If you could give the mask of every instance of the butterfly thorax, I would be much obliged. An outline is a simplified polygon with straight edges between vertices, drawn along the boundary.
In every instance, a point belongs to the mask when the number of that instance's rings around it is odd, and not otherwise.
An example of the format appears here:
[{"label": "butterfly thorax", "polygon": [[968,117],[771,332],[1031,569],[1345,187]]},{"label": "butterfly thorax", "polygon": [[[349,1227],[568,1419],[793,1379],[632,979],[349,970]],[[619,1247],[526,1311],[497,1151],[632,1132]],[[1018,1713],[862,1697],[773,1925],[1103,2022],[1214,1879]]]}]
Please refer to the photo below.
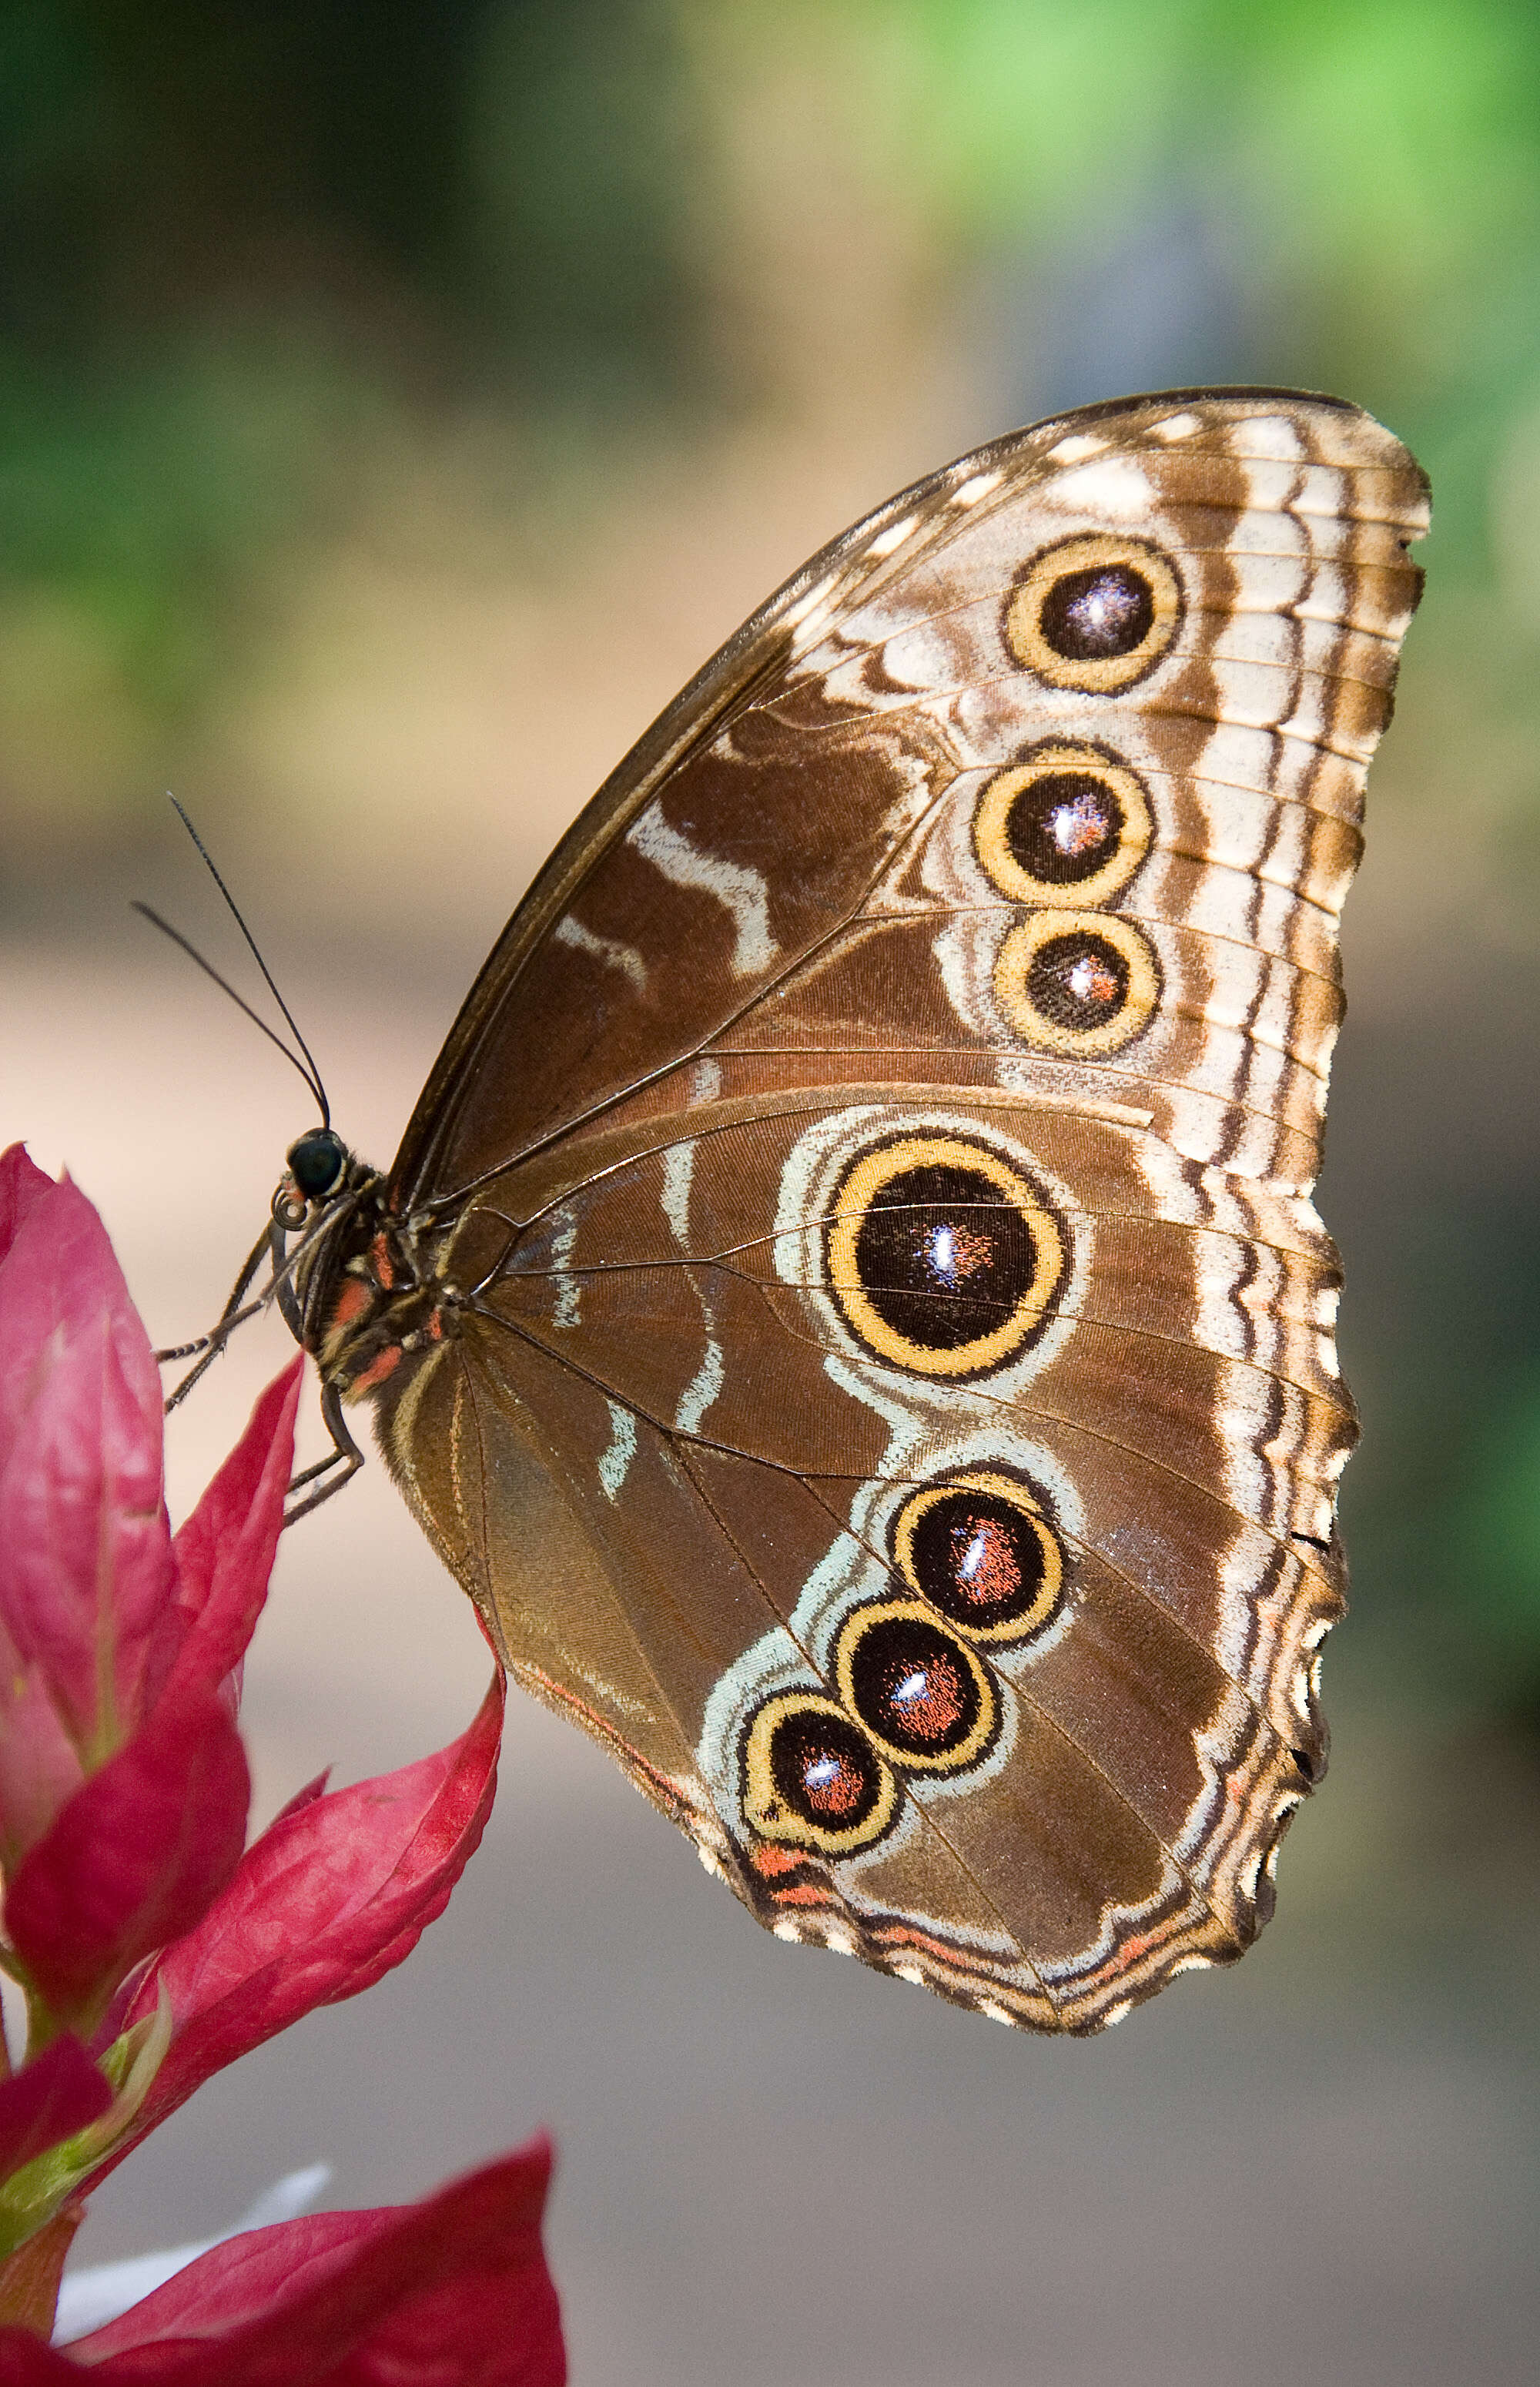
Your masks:
[{"label": "butterfly thorax", "polygon": [[[441,1344],[460,1296],[435,1266],[442,1238],[423,1233],[424,1221],[403,1218],[389,1206],[385,1178],[352,1154],[329,1129],[301,1138],[289,1153],[289,1166],[273,1197],[275,1281],[280,1307],[298,1343],[316,1358],[323,1382],[349,1403],[377,1391],[410,1356]],[[284,1257],[284,1242],[290,1233],[300,1237],[297,1251]]]}]

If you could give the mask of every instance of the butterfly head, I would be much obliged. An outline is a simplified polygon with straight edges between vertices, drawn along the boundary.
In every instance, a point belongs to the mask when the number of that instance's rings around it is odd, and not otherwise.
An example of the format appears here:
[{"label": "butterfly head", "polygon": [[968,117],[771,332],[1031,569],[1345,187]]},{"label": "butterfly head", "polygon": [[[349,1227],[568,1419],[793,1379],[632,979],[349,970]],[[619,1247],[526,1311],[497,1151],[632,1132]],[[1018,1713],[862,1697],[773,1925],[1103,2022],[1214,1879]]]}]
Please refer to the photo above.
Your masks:
[{"label": "butterfly head", "polygon": [[303,1134],[289,1149],[286,1156],[288,1172],[297,1193],[309,1201],[323,1201],[338,1190],[352,1158],[341,1138],[327,1126]]},{"label": "butterfly head", "polygon": [[[330,1286],[361,1238],[365,1243],[378,1231],[381,1180],[378,1171],[358,1157],[328,1124],[307,1131],[289,1147],[271,1205],[274,1287],[279,1305],[297,1339],[313,1349]],[[287,1248],[290,1236],[300,1239],[295,1250]]]}]

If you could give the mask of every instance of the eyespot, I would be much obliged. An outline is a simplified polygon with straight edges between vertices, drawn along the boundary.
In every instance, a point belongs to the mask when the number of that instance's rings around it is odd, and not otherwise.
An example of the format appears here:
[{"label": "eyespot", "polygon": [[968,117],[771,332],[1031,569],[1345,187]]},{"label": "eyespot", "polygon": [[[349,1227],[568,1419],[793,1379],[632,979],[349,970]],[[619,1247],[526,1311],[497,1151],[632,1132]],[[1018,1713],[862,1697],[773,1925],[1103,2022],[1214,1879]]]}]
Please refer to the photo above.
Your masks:
[{"label": "eyespot", "polygon": [[1002,945],[993,973],[996,997],[1009,1024],[1031,1045],[1068,1056],[1098,1057],[1121,1049],[1146,1026],[1159,999],[1161,981],[1155,952],[1137,928],[1116,915],[1043,909],[1014,926]]},{"label": "eyespot", "polygon": [[885,1599],[854,1610],[841,1629],[835,1655],[835,1680],[841,1698],[886,1758],[904,1770],[952,1774],[975,1765],[999,1735],[1000,1695],[991,1673],[960,1637],[942,1625],[923,1601]]},{"label": "eyespot", "polygon": [[1146,541],[1101,533],[1065,539],[1039,553],[1021,572],[1006,603],[1004,623],[1004,642],[1016,661],[1050,685],[1086,693],[1113,693],[1132,686],[1154,669],[1174,642],[1186,604],[1176,569],[1163,553]]},{"label": "eyespot", "polygon": [[1051,740],[1033,749],[1019,764],[996,775],[986,785],[975,814],[972,837],[979,864],[997,890],[1018,903],[1052,903],[1068,888],[1085,904],[1102,903],[1128,883],[1148,850],[1154,834],[1151,809],[1145,790],[1134,773],[1093,744]]},{"label": "eyespot", "polygon": [[743,1809],[748,1823],[764,1838],[836,1856],[849,1855],[875,1843],[892,1827],[903,1797],[898,1780],[853,1716],[827,1695],[801,1691],[777,1695],[764,1702],[751,1719],[743,1740]]},{"label": "eyespot", "polygon": [[849,1170],[837,1194],[826,1236],[827,1280],[848,1326],[870,1353],[905,1370],[953,1380],[996,1369],[1042,1332],[1067,1268],[1067,1234],[1038,1188],[991,1148],[957,1136],[894,1137],[865,1154]]},{"label": "eyespot", "polygon": [[971,1471],[915,1491],[899,1510],[892,1530],[893,1560],[901,1578],[915,1594],[971,1638],[1000,1643],[1020,1642],[1041,1631],[1058,1610],[1065,1579],[1065,1547],[1035,1496],[1016,1478],[990,1470]]}]

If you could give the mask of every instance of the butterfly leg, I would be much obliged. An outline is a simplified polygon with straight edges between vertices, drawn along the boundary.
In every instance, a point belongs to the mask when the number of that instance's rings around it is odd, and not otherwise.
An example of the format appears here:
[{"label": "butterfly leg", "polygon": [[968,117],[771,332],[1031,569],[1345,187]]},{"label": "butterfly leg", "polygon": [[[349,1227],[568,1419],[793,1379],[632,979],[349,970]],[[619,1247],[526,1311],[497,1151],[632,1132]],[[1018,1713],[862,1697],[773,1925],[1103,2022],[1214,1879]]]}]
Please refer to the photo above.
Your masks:
[{"label": "butterfly leg", "polygon": [[210,1332],[183,1345],[155,1352],[157,1364],[168,1364],[200,1353],[196,1365],[188,1371],[165,1400],[166,1414],[178,1407],[222,1350],[232,1332],[265,1306],[262,1300],[245,1304],[245,1296],[270,1245],[270,1232],[265,1229],[245,1263],[216,1325]]},{"label": "butterfly leg", "polygon": [[[286,1528],[333,1497],[365,1463],[363,1455],[350,1434],[343,1412],[340,1394],[335,1384],[324,1384],[321,1397],[322,1415],[333,1437],[334,1448],[328,1456],[293,1476],[287,1488],[290,1495],[313,1483],[319,1487],[285,1513],[284,1522]],[[317,1480],[329,1477],[323,1484]]]}]

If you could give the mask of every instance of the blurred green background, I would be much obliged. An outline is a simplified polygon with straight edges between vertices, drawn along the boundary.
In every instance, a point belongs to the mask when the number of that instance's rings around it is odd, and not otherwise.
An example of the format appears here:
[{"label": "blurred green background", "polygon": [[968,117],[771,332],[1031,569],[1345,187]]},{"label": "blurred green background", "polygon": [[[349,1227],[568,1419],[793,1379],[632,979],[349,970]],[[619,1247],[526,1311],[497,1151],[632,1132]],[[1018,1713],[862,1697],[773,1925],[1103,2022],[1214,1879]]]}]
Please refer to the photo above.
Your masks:
[{"label": "blurred green background", "polygon": [[[1342,1763],[1300,1829],[1294,1980],[1363,1960],[1531,2038],[1540,1863],[1540,1120],[1534,1034],[1540,966],[1540,15],[1524,0],[9,0],[0,14],[0,920],[12,971],[6,1132],[34,1130],[44,1078],[59,1101],[50,1161],[89,1142],[86,1048],[141,998],[204,1017],[176,957],[125,925],[125,896],[145,892],[230,954],[164,806],[174,786],[245,894],[322,1060],[398,1124],[463,986],[540,855],[673,688],[801,557],[903,481],[1014,423],[1130,389],[1251,381],[1335,390],[1390,423],[1433,475],[1435,527],[1344,940],[1350,999],[1321,1202],[1349,1268],[1341,1339],[1367,1431],[1344,1488],[1355,1605],[1326,1670]],[[217,1093],[267,1080],[247,1030],[220,1021],[218,1053],[122,1025],[120,1186],[150,1173],[162,1224],[211,1206]],[[160,1332],[194,1332],[260,1218],[284,1129],[208,1230],[220,1254]],[[174,1171],[147,1137],[168,1081],[187,1105]]]}]

